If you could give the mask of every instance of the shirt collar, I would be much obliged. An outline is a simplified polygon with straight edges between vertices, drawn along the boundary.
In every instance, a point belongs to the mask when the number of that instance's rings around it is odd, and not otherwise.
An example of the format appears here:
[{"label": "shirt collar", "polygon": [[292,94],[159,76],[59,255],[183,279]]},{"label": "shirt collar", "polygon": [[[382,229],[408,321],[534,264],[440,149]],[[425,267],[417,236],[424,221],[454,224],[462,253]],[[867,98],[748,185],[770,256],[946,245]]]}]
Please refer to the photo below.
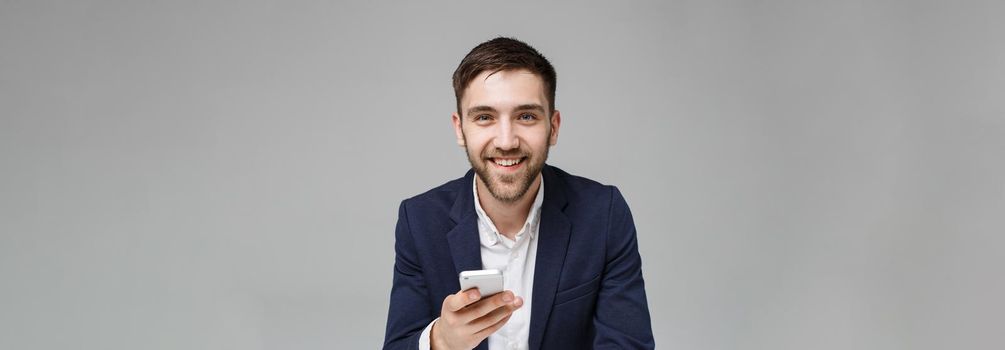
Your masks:
[{"label": "shirt collar", "polygon": [[[540,184],[534,201],[521,231],[531,239],[536,237],[541,209],[543,203],[544,185],[544,177],[542,173]],[[489,237],[484,237],[490,245],[497,243],[502,236],[492,221],[484,211],[479,200],[477,186],[477,176],[475,176],[472,183],[475,208],[480,224],[487,226],[488,230],[484,230],[489,234]]]}]

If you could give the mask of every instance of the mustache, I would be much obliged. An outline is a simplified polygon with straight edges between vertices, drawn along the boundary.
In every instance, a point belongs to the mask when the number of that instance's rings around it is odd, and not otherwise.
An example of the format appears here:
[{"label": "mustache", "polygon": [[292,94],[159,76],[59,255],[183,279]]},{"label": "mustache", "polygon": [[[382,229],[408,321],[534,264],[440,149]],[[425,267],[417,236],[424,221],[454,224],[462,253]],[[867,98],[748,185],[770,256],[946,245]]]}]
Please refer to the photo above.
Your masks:
[{"label": "mustache", "polygon": [[509,152],[498,152],[484,153],[483,156],[485,158],[521,158],[525,157],[529,158],[531,156],[530,152],[525,151],[521,151]]}]

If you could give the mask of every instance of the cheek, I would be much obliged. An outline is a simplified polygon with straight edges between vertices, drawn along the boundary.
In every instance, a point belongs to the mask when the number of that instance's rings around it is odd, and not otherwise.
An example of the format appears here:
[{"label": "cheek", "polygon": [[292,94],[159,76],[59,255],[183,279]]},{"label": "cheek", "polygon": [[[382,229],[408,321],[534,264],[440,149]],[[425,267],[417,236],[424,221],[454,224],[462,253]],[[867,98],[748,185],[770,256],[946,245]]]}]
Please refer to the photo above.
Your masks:
[{"label": "cheek", "polygon": [[464,133],[465,140],[465,146],[469,153],[476,156],[480,155],[483,150],[488,142],[484,135],[479,135],[478,133],[466,132]]},{"label": "cheek", "polygon": [[550,136],[549,130],[546,128],[542,128],[538,129],[535,129],[526,133],[524,139],[528,144],[528,145],[536,150],[540,150],[541,148],[545,147],[549,144]]},{"label": "cheek", "polygon": [[492,142],[492,137],[484,137],[484,135],[472,135],[469,139],[475,148],[482,148],[490,146]]},{"label": "cheek", "polygon": [[462,129],[462,134],[467,143],[474,145],[479,145],[485,142],[486,134],[483,130],[472,128],[466,127]]}]

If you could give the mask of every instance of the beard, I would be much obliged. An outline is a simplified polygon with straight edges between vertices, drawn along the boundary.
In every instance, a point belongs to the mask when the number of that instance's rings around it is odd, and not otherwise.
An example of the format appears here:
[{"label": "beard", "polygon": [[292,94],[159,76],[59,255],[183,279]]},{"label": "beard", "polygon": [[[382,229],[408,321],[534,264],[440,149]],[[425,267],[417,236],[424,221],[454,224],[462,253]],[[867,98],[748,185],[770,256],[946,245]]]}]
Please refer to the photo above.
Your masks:
[{"label": "beard", "polygon": [[[528,191],[536,177],[541,173],[550,147],[546,146],[543,155],[537,156],[523,148],[507,152],[494,151],[490,154],[473,155],[466,146],[465,152],[472,167],[493,197],[503,203],[513,203],[522,198]],[[488,169],[493,166],[488,164],[493,157],[525,157],[521,162],[521,169],[513,173],[500,173]]]}]

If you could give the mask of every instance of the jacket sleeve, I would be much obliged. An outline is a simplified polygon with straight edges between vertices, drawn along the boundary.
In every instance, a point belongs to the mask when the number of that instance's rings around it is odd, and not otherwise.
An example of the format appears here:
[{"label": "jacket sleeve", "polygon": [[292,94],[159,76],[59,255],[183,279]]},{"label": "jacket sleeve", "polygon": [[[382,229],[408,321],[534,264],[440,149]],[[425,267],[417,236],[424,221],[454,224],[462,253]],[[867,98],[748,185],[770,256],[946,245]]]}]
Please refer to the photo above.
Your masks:
[{"label": "jacket sleeve", "polygon": [[409,225],[405,201],[399,206],[399,216],[395,231],[395,259],[392,286],[383,349],[418,349],[420,335],[424,329],[436,316],[432,314],[432,308],[429,302],[427,284],[423,276],[421,263]]},{"label": "jacket sleeve", "polygon": [[594,349],[651,349],[655,347],[651,328],[651,324],[641,267],[641,259],[638,249],[636,231],[630,210],[624,198],[616,187],[611,187],[612,193],[608,232],[606,243],[606,261],[593,321],[596,331],[594,342]]}]

